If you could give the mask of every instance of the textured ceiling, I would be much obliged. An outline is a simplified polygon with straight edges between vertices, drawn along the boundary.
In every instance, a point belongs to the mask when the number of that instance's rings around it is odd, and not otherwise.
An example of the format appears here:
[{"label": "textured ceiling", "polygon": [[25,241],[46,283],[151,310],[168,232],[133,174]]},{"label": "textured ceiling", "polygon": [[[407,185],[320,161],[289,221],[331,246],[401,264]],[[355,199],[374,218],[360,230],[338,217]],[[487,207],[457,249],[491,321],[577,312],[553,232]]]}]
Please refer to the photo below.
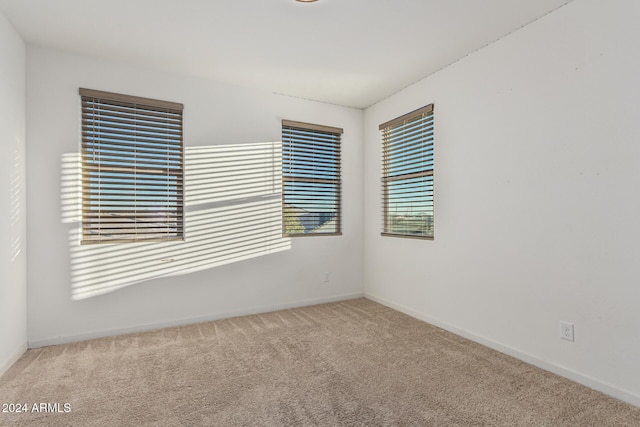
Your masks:
[{"label": "textured ceiling", "polygon": [[367,107],[470,53],[531,22],[568,2],[564,0],[324,0],[306,4],[286,0],[0,0],[0,10],[28,43],[107,58],[132,62],[171,72],[193,75],[282,94],[359,108]]}]

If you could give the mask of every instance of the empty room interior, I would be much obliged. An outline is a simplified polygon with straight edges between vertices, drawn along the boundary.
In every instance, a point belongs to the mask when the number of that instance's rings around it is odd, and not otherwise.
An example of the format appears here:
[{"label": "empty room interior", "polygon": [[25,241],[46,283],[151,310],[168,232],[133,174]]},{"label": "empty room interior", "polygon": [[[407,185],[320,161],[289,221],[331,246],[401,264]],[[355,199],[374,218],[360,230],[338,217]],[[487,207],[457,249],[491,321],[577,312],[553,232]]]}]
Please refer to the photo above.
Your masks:
[{"label": "empty room interior", "polygon": [[0,425],[574,425],[640,425],[640,121],[637,116],[640,97],[640,2],[633,0],[464,0],[452,2],[429,0],[215,0],[154,1],[0,0],[0,405]]}]

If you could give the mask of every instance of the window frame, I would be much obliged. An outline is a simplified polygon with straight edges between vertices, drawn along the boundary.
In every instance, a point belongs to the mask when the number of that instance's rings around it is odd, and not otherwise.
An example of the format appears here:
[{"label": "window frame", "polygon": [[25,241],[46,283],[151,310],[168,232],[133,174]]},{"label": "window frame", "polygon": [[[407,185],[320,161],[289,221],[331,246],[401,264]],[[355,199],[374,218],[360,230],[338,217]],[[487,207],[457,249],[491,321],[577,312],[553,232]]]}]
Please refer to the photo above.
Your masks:
[{"label": "window frame", "polygon": [[[382,209],[382,227],[381,236],[433,240],[435,235],[434,204],[434,104],[430,104],[378,125],[382,140],[381,167]],[[404,192],[403,198],[409,198],[424,197],[425,206],[431,206],[431,215],[425,214],[425,234],[403,233],[392,230],[390,210],[392,203],[389,193],[390,184],[405,181],[409,187],[411,180],[425,178],[424,190],[418,188],[411,191]],[[391,174],[390,169],[394,163],[400,164],[401,160],[394,157],[391,153],[394,149],[399,150],[398,145],[404,143],[406,139],[391,135],[393,130],[405,131],[405,126],[409,128],[417,121],[419,126],[428,130],[424,135],[418,138],[413,137],[408,139],[411,143],[411,148],[403,150],[410,152],[409,157],[416,157],[416,150],[422,150],[424,154],[418,157],[422,159],[404,163],[399,169],[406,168],[411,172]],[[431,218],[430,225],[427,218]]]},{"label": "window frame", "polygon": [[[184,241],[184,163],[183,104],[84,88],[79,88],[81,103],[82,228],[80,244],[96,244],[148,242]],[[128,220],[132,222],[124,227],[120,226]],[[127,198],[131,193],[136,195],[132,198]]]},{"label": "window frame", "polygon": [[[342,128],[288,120],[282,120],[282,219],[282,237],[304,237],[337,236],[342,235],[342,183],[341,164],[342,136],[344,132]],[[287,193],[287,183],[298,182],[312,184],[316,183],[320,184],[335,185],[335,197],[334,201],[335,211],[335,231],[327,232],[307,232],[297,233],[287,232],[286,228],[288,217],[297,217],[297,215],[286,213],[287,205],[286,201]],[[335,179],[330,179],[315,175],[308,178],[290,177],[286,172],[290,161],[287,157],[287,136],[290,144],[295,145],[294,134],[310,133],[320,138],[333,138],[334,145],[332,151],[335,155],[334,162]],[[323,148],[311,152],[312,157],[327,155],[327,151]],[[319,226],[318,228],[329,222],[332,218]],[[312,168],[308,168],[303,171],[308,172]],[[298,136],[301,141],[303,137]],[[310,148],[308,145],[303,148]],[[288,150],[291,152],[293,148]]]}]

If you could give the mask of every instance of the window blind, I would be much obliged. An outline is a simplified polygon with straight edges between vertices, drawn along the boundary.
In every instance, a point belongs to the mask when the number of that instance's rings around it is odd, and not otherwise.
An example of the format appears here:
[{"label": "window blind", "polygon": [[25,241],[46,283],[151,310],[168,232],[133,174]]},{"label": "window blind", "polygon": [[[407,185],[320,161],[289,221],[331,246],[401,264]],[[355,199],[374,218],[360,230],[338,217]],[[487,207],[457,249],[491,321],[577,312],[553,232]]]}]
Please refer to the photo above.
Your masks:
[{"label": "window blind", "polygon": [[283,235],[290,236],[336,235],[341,234],[341,137],[343,130],[339,128],[282,120],[282,131],[283,155],[282,163],[283,189]]},{"label": "window blind", "polygon": [[382,235],[433,239],[434,234],[433,170],[434,166],[433,133],[434,125],[433,104],[424,107],[380,125],[382,141],[382,214],[383,220]]},{"label": "window blind", "polygon": [[150,241],[178,240],[183,238],[184,229],[183,192],[183,143],[182,104],[123,95],[81,88],[82,124],[82,243]]}]

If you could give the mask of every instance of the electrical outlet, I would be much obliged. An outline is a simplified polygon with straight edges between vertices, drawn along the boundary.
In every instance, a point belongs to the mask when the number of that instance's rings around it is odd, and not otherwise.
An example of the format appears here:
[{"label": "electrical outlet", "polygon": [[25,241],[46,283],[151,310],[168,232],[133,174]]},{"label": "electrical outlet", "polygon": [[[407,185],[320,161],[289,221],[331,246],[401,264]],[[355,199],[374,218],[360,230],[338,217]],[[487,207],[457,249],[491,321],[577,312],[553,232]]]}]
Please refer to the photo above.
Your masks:
[{"label": "electrical outlet", "polygon": [[324,272],[324,281],[325,283],[330,282],[330,273],[328,272]]},{"label": "electrical outlet", "polygon": [[566,340],[574,342],[574,325],[573,323],[561,321],[560,324],[560,338]]}]

